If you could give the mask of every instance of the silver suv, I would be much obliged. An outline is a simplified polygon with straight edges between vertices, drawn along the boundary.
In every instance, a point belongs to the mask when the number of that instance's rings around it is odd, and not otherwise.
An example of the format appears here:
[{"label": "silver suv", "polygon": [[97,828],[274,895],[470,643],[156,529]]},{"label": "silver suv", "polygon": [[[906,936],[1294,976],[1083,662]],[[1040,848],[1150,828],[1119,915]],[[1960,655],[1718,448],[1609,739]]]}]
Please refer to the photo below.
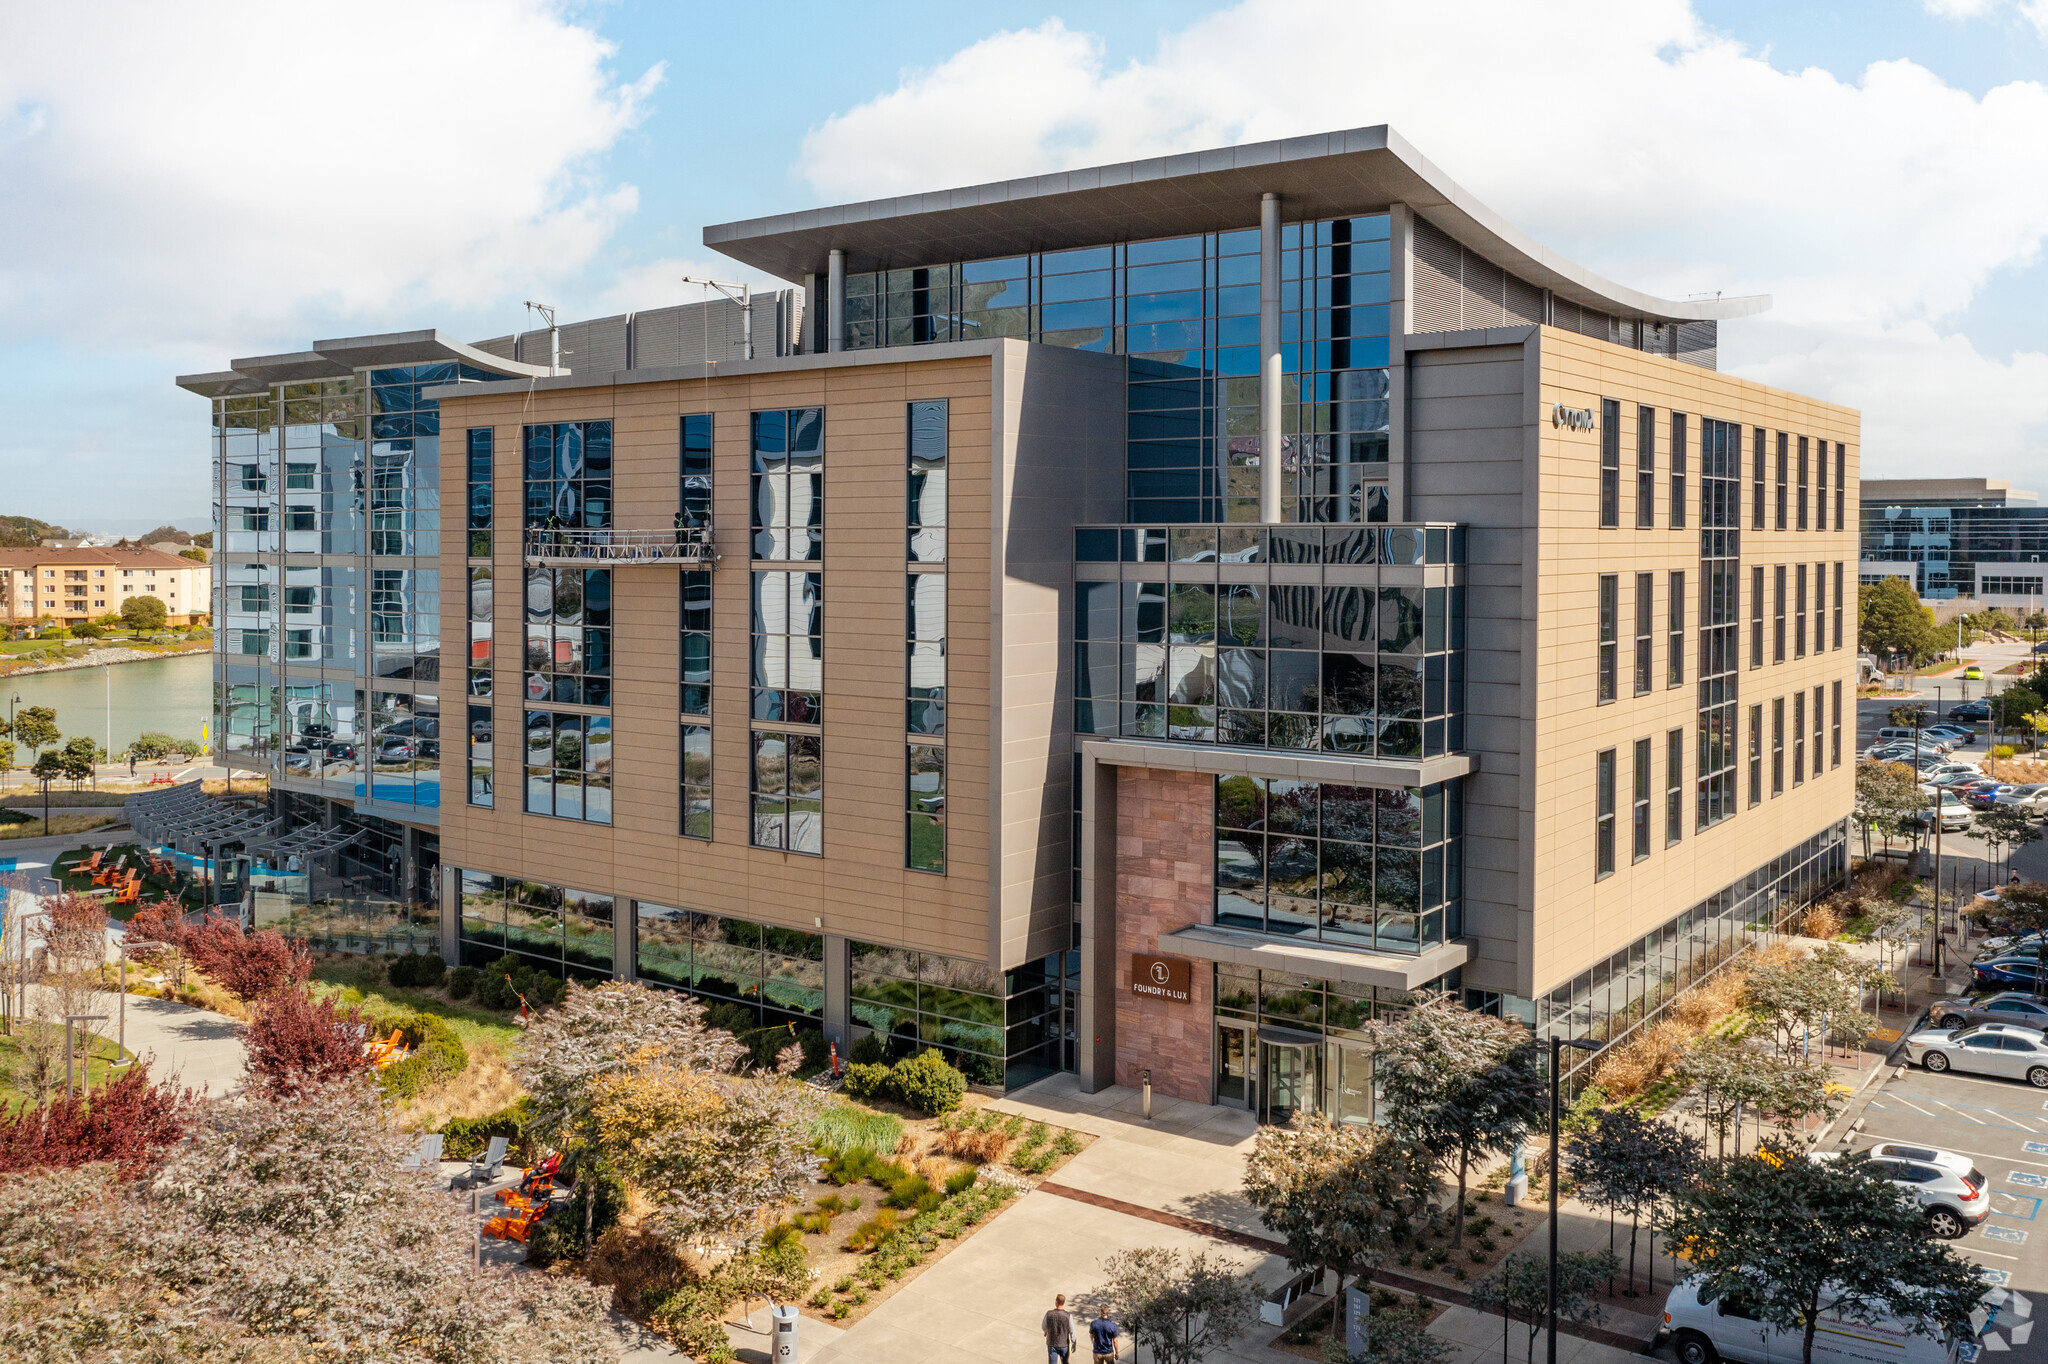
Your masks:
[{"label": "silver suv", "polygon": [[1864,1161],[1916,1201],[1925,1212],[1931,1232],[1947,1240],[1959,1237],[1990,1215],[1990,1200],[1986,1191],[1986,1178],[1968,1157],[1935,1149],[1887,1141],[1850,1153],[1811,1153],[1815,1161],[1843,1160]]}]

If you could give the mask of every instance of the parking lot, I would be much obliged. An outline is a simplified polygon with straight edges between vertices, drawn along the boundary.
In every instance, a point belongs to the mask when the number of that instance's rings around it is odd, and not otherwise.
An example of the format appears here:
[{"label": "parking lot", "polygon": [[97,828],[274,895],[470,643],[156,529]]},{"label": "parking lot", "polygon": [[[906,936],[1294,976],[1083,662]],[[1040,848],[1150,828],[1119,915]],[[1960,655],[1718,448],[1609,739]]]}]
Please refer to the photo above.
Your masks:
[{"label": "parking lot", "polygon": [[1856,1099],[1833,1132],[1838,1135],[1851,1123],[1859,1124],[1844,1144],[1831,1136],[1821,1150],[1859,1150],[1877,1141],[1909,1142],[1968,1156],[1987,1177],[1993,1210],[1988,1218],[1951,1244],[1965,1257],[1991,1271],[2007,1293],[1979,1340],[1982,1353],[2012,1355],[2015,1364],[2048,1361],[2048,1329],[2035,1338],[2036,1309],[2048,1316],[2048,1142],[2048,1093],[2025,1083],[1908,1068],[1902,1076],[1889,1072]]}]

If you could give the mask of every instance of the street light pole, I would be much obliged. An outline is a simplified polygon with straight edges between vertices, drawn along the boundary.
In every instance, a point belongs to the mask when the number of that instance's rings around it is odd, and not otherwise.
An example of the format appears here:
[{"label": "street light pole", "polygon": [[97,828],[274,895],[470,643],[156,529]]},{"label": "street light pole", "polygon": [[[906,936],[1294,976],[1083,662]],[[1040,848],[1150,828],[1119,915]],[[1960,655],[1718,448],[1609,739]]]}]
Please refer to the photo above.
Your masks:
[{"label": "street light pole", "polygon": [[1547,1364],[1557,1364],[1559,1231],[1560,1142],[1561,1104],[1560,1058],[1562,1049],[1567,1046],[1591,1052],[1600,1051],[1604,1044],[1590,1039],[1568,1039],[1554,1033],[1550,1039],[1550,1080],[1549,1249],[1547,1292]]}]

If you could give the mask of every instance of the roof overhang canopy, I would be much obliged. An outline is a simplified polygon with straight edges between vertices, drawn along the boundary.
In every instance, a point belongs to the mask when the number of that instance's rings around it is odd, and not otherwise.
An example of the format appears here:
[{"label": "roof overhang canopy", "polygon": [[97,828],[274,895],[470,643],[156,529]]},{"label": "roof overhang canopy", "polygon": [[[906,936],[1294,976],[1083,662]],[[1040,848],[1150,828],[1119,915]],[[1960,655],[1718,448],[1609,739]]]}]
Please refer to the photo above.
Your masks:
[{"label": "roof overhang canopy", "polygon": [[1600,311],[1667,321],[1720,320],[1756,314],[1770,307],[1770,296],[1683,301],[1658,298],[1614,283],[1538,244],[1455,184],[1388,127],[1381,125],[714,225],[702,233],[706,246],[786,280],[827,271],[830,251],[842,249],[850,272],[929,265],[1257,226],[1263,193],[1278,193],[1288,220],[1309,220],[1380,211],[1400,202],[1483,257],[1557,296]]},{"label": "roof overhang canopy", "polygon": [[345,377],[362,368],[422,364],[444,361],[461,363],[509,378],[546,377],[550,368],[506,360],[449,337],[435,328],[411,331],[316,341],[309,351],[232,360],[230,371],[180,376],[176,381],[181,388],[208,398],[260,391],[269,385]]}]

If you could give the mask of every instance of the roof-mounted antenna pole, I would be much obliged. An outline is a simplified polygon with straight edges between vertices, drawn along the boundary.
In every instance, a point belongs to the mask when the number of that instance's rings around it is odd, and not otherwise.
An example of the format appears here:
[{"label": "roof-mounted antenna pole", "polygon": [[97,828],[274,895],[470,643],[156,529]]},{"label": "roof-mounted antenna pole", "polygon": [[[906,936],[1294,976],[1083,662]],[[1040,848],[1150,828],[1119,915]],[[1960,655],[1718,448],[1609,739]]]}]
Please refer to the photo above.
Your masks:
[{"label": "roof-mounted antenna pole", "polygon": [[751,287],[746,284],[731,284],[707,278],[684,276],[681,282],[717,290],[729,300],[737,303],[742,310],[743,328],[744,358],[751,361],[754,357],[751,323]]},{"label": "roof-mounted antenna pole", "polygon": [[553,306],[528,301],[523,305],[532,313],[538,313],[548,329],[550,338],[550,377],[558,375],[561,355],[559,329],[556,323],[556,311]]}]

